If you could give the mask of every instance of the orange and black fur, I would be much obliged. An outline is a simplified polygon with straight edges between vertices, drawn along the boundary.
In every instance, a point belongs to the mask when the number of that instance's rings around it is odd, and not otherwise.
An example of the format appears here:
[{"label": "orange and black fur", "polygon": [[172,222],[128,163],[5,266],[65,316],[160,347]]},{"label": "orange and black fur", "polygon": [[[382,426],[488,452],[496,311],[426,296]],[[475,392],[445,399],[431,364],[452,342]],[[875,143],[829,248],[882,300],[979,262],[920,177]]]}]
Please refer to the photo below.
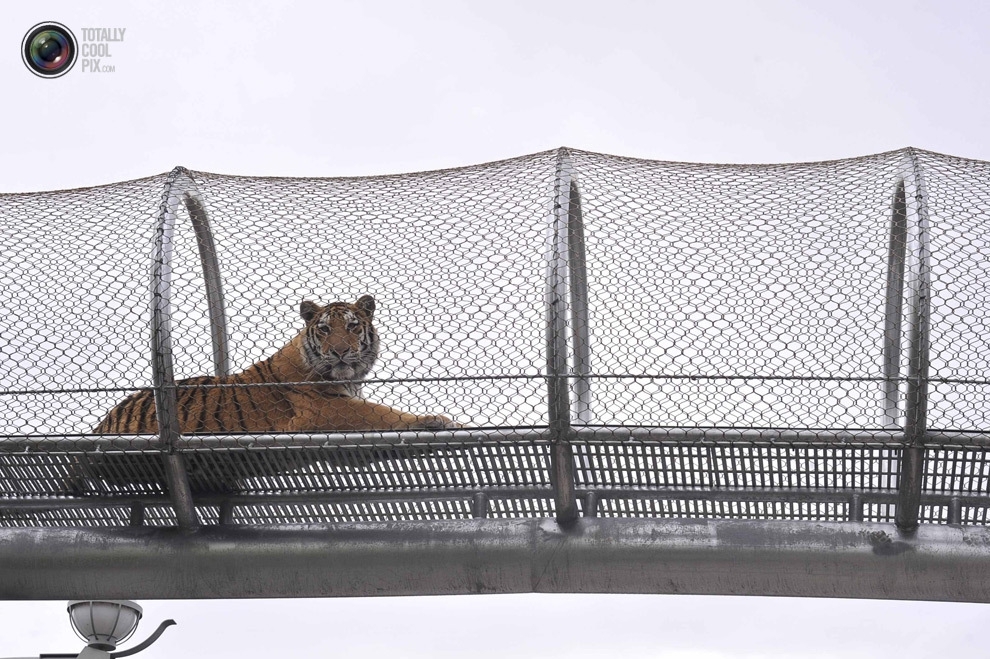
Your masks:
[{"label": "orange and black fur", "polygon": [[[372,296],[363,296],[354,303],[337,302],[322,306],[306,300],[299,307],[306,327],[273,355],[234,375],[195,377],[177,382],[177,413],[180,433],[275,433],[402,430],[455,428],[461,426],[443,415],[415,415],[361,398],[361,381],[369,374],[379,352],[379,337],[372,322],[376,304]],[[158,434],[158,426],[153,390],[136,392],[115,406],[94,429],[95,434]],[[78,493],[85,491],[84,480],[100,479],[117,486],[148,482],[125,474],[148,472],[148,456],[115,456],[89,459],[71,481],[70,489]],[[347,455],[347,463],[365,463],[396,456],[394,450],[366,450]],[[194,492],[230,491],[239,485],[234,482],[196,484],[196,473],[191,474]],[[278,472],[294,469],[307,462],[294,459]],[[196,471],[196,456],[188,455],[190,471]],[[235,461],[246,458],[242,454],[227,454]],[[271,468],[278,460],[258,461]],[[160,470],[152,465],[150,471],[160,475]],[[149,479],[163,485],[163,478]]]},{"label": "orange and black fur", "polygon": [[[370,296],[363,296],[354,304],[338,302],[322,307],[310,301],[301,303],[300,312],[306,324],[304,329],[275,354],[239,373],[227,376],[204,376],[178,381],[177,401],[179,429],[182,434],[247,432],[266,433],[378,430],[439,429],[457,426],[450,419],[439,415],[421,416],[403,412],[361,398],[361,380],[367,376],[378,356],[379,339],[372,322],[376,301]],[[93,431],[97,434],[134,434],[158,432],[153,391],[145,390],[130,396],[115,407]]]}]

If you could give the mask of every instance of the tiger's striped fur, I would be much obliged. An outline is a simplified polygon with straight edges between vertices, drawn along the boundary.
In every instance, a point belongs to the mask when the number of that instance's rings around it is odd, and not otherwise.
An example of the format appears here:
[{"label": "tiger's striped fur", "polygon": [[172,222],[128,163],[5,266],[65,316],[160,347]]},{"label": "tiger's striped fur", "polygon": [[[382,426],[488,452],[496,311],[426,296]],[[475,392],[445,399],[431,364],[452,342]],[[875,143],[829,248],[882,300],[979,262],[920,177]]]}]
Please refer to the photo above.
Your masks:
[{"label": "tiger's striped fur", "polygon": [[[361,380],[367,376],[378,356],[379,338],[372,321],[375,309],[375,300],[366,294],[354,303],[336,302],[322,307],[310,301],[301,302],[300,313],[306,325],[291,341],[272,356],[234,375],[194,377],[177,382],[177,405],[180,433],[285,432],[434,429],[458,426],[443,415],[413,415],[361,398]],[[94,430],[95,434],[141,434],[158,432],[154,395],[149,389],[133,394],[113,408]]]},{"label": "tiger's striped fur", "polygon": [[[305,300],[299,308],[306,327],[275,354],[237,374],[219,377],[204,376],[178,381],[177,398],[179,430],[182,434],[243,432],[266,433],[457,428],[462,426],[441,415],[415,415],[361,398],[361,380],[367,376],[378,356],[379,342],[373,323],[375,300],[365,295],[353,304],[338,302],[323,307]],[[360,467],[384,460],[419,458],[433,451],[429,447],[371,447],[299,452],[234,452],[215,455],[186,454],[186,469],[193,494],[229,493],[241,490],[244,478],[291,472],[318,462]],[[76,458],[65,482],[67,493],[81,495],[105,487],[146,490],[150,484],[164,489],[167,480],[160,456],[153,454],[102,453]],[[98,434],[140,434],[159,433],[152,390],[136,392],[114,407],[93,431]]]}]

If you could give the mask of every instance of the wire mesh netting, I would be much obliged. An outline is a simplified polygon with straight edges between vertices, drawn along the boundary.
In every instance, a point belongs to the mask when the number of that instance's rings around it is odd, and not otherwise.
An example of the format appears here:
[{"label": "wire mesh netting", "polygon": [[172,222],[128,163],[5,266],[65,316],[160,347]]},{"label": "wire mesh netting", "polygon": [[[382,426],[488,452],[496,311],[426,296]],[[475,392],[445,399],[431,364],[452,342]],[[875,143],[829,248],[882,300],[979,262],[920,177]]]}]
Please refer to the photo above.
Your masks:
[{"label": "wire mesh netting", "polygon": [[[910,149],[834,162],[778,165],[706,165],[649,161],[562,149],[447,171],[364,178],[306,179],[240,177],[185,171],[85,190],[0,196],[0,525],[174,525],[176,492],[187,486],[202,523],[268,524],[374,520],[551,517],[569,495],[580,514],[607,516],[890,521],[898,502],[903,454],[908,446],[925,447],[919,519],[935,523],[985,523],[988,495],[988,383],[990,164]],[[573,465],[552,457],[564,445]]]}]

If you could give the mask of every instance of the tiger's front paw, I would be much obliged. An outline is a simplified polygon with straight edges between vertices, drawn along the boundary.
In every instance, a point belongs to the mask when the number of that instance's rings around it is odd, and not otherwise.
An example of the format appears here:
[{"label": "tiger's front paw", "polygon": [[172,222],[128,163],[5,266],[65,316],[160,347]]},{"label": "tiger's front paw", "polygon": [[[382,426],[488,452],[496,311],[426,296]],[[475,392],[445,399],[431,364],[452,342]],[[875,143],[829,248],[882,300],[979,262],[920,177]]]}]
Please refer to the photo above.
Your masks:
[{"label": "tiger's front paw", "polygon": [[443,415],[427,415],[419,418],[412,429],[418,429],[435,430],[463,428],[463,425]]}]

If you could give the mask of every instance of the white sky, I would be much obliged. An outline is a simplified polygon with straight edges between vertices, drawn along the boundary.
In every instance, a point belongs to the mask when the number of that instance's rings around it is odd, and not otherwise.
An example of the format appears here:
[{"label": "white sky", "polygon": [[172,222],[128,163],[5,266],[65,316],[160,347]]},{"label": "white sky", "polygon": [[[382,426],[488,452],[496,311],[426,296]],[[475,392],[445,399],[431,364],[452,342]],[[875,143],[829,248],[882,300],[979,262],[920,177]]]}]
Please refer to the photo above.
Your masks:
[{"label": "white sky", "polygon": [[[989,161],[990,5],[976,1],[678,2],[587,1],[210,3],[207,7],[191,1],[144,3],[54,1],[4,4],[0,21],[0,191],[17,192],[93,185],[165,172],[176,165],[231,174],[331,176],[392,173],[479,163],[561,146],[656,159],[707,162],[786,162],[840,158],[912,146]],[[164,617],[180,622],[141,657],[359,656],[364,657],[656,657],[692,659],[776,657],[982,656],[990,608],[984,605],[763,598],[526,595],[273,601],[144,602],[146,617],[135,638],[144,639]],[[19,58],[19,45],[28,28],[47,19],[64,23],[80,38],[83,27],[126,28],[125,40],[110,46],[114,73],[83,73],[81,62],[67,76],[49,81],[30,75]],[[76,651],[83,645],[70,633],[63,602],[0,603],[0,657]]]}]

